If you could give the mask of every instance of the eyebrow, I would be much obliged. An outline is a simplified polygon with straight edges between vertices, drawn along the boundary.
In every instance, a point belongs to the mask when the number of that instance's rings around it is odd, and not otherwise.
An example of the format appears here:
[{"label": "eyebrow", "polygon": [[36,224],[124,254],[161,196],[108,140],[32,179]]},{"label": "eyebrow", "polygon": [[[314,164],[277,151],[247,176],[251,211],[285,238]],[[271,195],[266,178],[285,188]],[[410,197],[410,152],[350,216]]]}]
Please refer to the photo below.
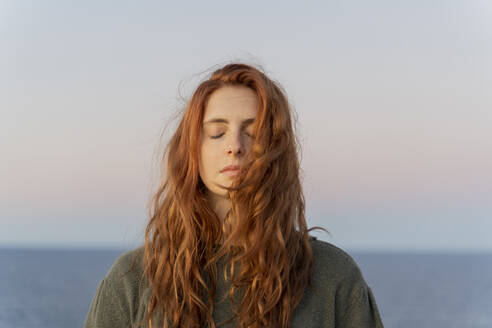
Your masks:
[{"label": "eyebrow", "polygon": [[[228,124],[229,122],[228,120],[221,118],[213,118],[203,123],[203,125],[210,123],[224,123]],[[249,124],[253,123],[255,119],[253,118],[248,118],[250,119],[243,120],[241,125],[244,126],[251,125]]]}]

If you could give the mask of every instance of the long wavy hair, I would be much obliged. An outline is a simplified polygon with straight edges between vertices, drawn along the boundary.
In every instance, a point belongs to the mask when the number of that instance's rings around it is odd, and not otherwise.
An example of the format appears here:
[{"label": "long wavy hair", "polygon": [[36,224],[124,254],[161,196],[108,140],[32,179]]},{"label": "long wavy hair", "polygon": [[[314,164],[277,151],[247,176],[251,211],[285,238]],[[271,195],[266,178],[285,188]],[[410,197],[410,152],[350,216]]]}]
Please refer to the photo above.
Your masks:
[{"label": "long wavy hair", "polygon": [[[325,229],[318,227],[307,229],[305,217],[305,202],[299,175],[298,145],[291,118],[291,108],[282,88],[257,68],[241,63],[231,63],[217,70],[197,87],[187,104],[177,129],[165,148],[162,160],[164,171],[160,186],[152,198],[149,221],[146,228],[143,261],[144,276],[152,289],[147,304],[147,313],[141,324],[147,321],[152,328],[153,313],[161,313],[164,327],[216,327],[212,316],[217,278],[217,263],[223,256],[227,259],[223,274],[224,279],[230,280],[231,286],[227,294],[234,314],[225,323],[237,318],[239,327],[289,327],[292,315],[307,286],[313,287],[310,279],[314,266],[314,262],[309,233],[312,229]],[[244,86],[254,91],[258,100],[258,109],[254,124],[253,144],[244,164],[228,190],[232,208],[222,223],[206,197],[206,188],[199,174],[199,150],[203,119],[207,101],[213,92],[224,86]]]}]

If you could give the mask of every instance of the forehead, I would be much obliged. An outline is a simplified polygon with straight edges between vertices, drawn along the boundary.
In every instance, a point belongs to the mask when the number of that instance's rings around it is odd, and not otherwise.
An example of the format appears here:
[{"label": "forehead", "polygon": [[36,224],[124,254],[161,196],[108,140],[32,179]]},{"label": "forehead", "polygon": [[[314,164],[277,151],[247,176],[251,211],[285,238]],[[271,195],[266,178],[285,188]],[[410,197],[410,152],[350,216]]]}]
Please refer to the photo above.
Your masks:
[{"label": "forehead", "polygon": [[249,88],[241,86],[226,86],[218,89],[211,94],[205,107],[204,122],[213,119],[224,119],[228,121],[238,119],[238,120],[255,117],[256,115],[258,104],[257,97],[254,91]]}]

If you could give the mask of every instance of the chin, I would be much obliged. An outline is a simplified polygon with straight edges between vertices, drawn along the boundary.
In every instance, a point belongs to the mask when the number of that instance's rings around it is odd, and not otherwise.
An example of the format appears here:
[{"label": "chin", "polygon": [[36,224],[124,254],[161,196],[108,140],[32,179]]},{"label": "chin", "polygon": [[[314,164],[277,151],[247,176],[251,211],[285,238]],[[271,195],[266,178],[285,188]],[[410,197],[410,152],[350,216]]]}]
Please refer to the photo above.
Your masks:
[{"label": "chin", "polygon": [[217,196],[224,197],[228,197],[228,191],[221,188],[213,189],[208,188],[208,192],[213,194]]},{"label": "chin", "polygon": [[226,191],[220,190],[222,191],[215,193],[218,195],[222,197],[227,197],[228,199],[229,194],[229,193],[230,192]]}]

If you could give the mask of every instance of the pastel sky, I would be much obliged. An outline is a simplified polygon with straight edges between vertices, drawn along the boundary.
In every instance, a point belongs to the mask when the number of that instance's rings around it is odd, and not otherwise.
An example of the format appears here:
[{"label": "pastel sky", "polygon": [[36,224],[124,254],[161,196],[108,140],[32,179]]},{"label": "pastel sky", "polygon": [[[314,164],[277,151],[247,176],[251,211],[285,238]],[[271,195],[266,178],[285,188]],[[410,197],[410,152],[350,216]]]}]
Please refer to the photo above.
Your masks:
[{"label": "pastel sky", "polygon": [[333,234],[315,233],[319,238],[351,250],[420,251],[492,251],[492,41],[492,3],[488,1],[370,1],[278,2],[275,6],[266,1],[178,1],[170,5],[163,1],[79,1],[0,1],[0,247],[134,247],[141,243],[147,217],[147,202],[158,179],[158,159],[162,129],[196,85],[214,67],[235,59],[260,65],[284,87],[297,114],[297,125],[302,147],[302,170],[309,226],[323,226]]}]

